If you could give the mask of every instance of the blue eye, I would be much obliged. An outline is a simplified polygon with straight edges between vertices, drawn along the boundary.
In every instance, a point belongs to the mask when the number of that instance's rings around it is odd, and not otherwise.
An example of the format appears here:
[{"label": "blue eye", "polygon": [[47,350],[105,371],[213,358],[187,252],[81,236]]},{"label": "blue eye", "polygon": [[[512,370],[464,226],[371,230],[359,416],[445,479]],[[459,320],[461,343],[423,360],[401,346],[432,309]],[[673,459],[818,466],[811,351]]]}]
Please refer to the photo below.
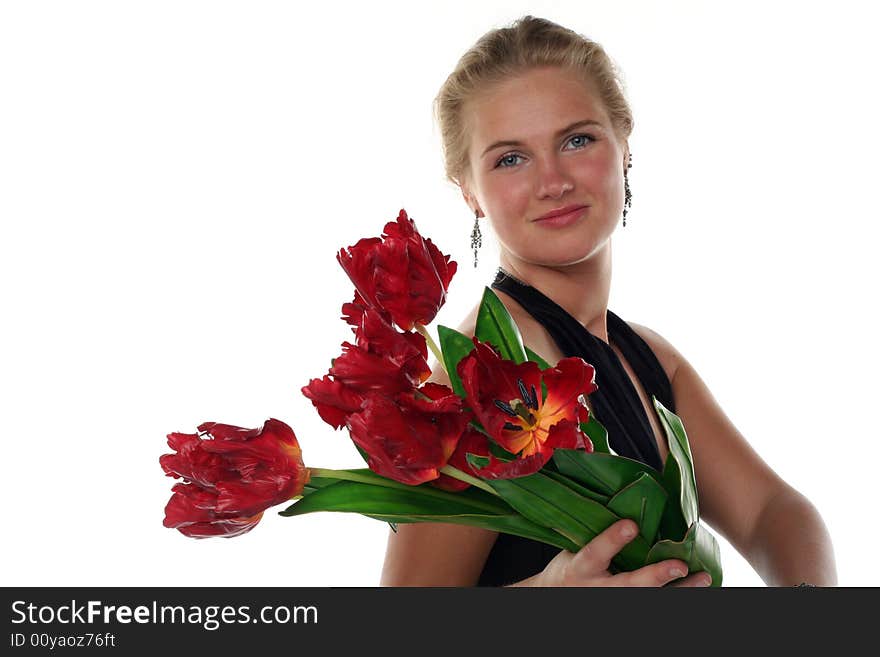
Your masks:
[{"label": "blue eye", "polygon": [[[516,158],[521,158],[521,156],[517,154],[511,153],[501,157],[496,164],[496,168],[508,168],[517,164],[518,162],[515,161]],[[508,164],[503,164],[506,162]]]},{"label": "blue eye", "polygon": [[581,148],[585,146],[590,142],[595,140],[591,135],[585,134],[573,135],[569,140],[568,143],[572,143],[576,140],[583,140],[576,144],[575,145],[576,148]]}]

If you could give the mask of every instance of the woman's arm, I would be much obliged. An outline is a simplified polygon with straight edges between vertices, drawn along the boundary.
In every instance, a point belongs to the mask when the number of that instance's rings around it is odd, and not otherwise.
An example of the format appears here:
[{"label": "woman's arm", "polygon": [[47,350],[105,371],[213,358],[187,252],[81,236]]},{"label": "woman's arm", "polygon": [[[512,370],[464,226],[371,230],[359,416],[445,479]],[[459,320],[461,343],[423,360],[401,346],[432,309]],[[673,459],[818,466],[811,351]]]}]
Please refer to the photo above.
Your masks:
[{"label": "woman's arm", "polygon": [[838,583],[830,536],[819,514],[808,500],[784,481],[762,460],[728,418],[690,363],[664,339],[652,331],[634,326],[654,351],[665,351],[663,360],[676,363],[671,381],[676,410],[685,427],[693,455],[701,516],[739,551],[769,586],[792,586],[804,582],[832,587]]},{"label": "woman's arm", "polygon": [[769,586],[791,586],[804,582],[820,586],[837,586],[837,578],[832,543],[822,518],[814,507],[806,498],[793,488],[786,486],[784,490],[765,505],[752,534],[752,543],[745,548],[744,556]]},{"label": "woman's arm", "polygon": [[497,533],[477,527],[440,523],[399,524],[396,532],[390,533],[380,582],[380,586],[476,586],[489,553],[497,537]]}]

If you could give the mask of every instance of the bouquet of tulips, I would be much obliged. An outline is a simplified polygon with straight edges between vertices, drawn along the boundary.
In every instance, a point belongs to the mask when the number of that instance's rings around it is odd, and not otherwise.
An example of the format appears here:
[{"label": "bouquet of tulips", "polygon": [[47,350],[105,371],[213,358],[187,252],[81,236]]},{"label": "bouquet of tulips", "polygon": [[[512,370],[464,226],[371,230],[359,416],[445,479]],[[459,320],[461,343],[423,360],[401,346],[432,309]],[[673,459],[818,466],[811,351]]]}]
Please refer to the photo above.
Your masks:
[{"label": "bouquet of tulips", "polygon": [[[662,471],[612,452],[605,430],[583,403],[596,388],[594,368],[579,357],[563,358],[553,367],[524,345],[515,322],[490,287],[484,290],[473,338],[441,325],[436,343],[427,329],[442,306],[457,265],[418,231],[403,209],[396,220],[386,224],[382,237],[361,239],[353,246],[340,250],[337,259],[356,287],[353,301],[342,305],[343,320],[351,325],[355,342],[345,342],[326,375],[301,388],[325,422],[337,430],[345,427],[368,468],[340,470],[305,467],[296,435],[286,423],[270,418],[257,430],[210,422],[199,425],[197,434],[170,433],[167,442],[175,452],[159,459],[167,475],[184,479],[174,486],[164,524],[192,537],[237,536],[254,528],[268,507],[293,500],[280,515],[292,516],[321,511],[354,512],[389,523],[438,522],[466,524],[537,540],[574,552],[620,518],[636,521],[641,531],[611,562],[616,573],[672,558],[684,560],[691,571],[706,570],[720,587],[722,576],[717,542],[699,521],[696,483],[688,440],[680,418],[653,399],[668,439],[669,453]],[[451,387],[429,381],[428,348],[448,375]]]}]

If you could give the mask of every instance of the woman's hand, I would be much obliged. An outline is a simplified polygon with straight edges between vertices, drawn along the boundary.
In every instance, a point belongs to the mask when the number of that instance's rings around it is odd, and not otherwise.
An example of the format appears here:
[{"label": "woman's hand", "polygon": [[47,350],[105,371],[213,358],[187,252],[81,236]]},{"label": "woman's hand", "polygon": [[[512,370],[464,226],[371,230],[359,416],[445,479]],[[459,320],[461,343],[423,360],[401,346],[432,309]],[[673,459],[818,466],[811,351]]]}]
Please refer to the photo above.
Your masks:
[{"label": "woman's hand", "polygon": [[704,570],[685,577],[688,567],[682,560],[672,559],[645,566],[636,570],[612,575],[608,570],[612,558],[638,534],[638,525],[631,520],[622,520],[615,523],[599,534],[576,553],[563,550],[536,576],[528,583],[533,586],[570,586],[591,587],[614,586],[639,587],[657,587],[666,586],[687,587],[708,586],[712,578]]}]

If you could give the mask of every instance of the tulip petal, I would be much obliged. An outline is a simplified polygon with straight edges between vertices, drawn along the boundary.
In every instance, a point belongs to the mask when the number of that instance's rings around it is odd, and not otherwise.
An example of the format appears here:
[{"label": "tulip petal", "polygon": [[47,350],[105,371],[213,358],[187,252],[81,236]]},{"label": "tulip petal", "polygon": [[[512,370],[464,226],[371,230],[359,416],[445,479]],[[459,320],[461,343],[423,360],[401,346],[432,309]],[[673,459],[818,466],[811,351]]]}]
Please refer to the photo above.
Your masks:
[{"label": "tulip petal", "polygon": [[302,461],[300,448],[293,430],[283,422],[270,417],[261,428],[250,429],[208,421],[198,426],[199,434],[172,433],[168,435],[168,443],[177,453],[160,456],[160,464],[168,475],[183,478],[185,482],[176,484],[166,508],[165,526],[177,529],[186,535],[194,537],[221,536],[231,537],[245,533],[258,523],[265,509],[300,495],[309,479],[310,473]]},{"label": "tulip petal", "polygon": [[[481,476],[471,465],[467,458],[468,453],[480,456],[489,456],[489,445],[488,438],[482,433],[470,426],[467,426],[448,462],[452,467],[474,476]],[[430,483],[436,487],[453,492],[460,491],[470,487],[470,484],[445,474],[441,473],[438,479]]]},{"label": "tulip petal", "polygon": [[329,374],[357,392],[364,393],[372,391],[382,391],[388,394],[392,394],[410,389],[418,383],[418,379],[413,379],[409,373],[384,357],[369,352],[345,341],[342,345],[343,354],[334,360]]},{"label": "tulip petal", "polygon": [[477,469],[477,473],[481,478],[494,480],[499,479],[508,479],[525,476],[538,472],[548,460],[548,453],[537,452],[531,455],[521,458],[514,459],[506,462],[491,456],[488,464],[483,467]]},{"label": "tulip petal", "polygon": [[418,333],[402,332],[397,330],[374,309],[366,309],[363,314],[361,327],[356,331],[358,347],[376,356],[383,358],[405,373],[409,379],[417,384],[427,379],[431,372],[427,362],[428,349],[424,336]]},{"label": "tulip petal", "polygon": [[325,375],[322,379],[312,379],[309,384],[301,389],[302,394],[310,400],[323,420],[328,424],[338,429],[345,425],[346,420],[349,415],[360,410],[364,395],[357,392],[352,388]]},{"label": "tulip petal", "polygon": [[563,420],[550,427],[548,437],[542,444],[542,450],[548,450],[551,454],[554,449],[558,448],[573,449],[577,448],[584,443],[584,436],[580,431],[577,423],[569,420]]},{"label": "tulip petal", "polygon": [[598,389],[595,383],[595,369],[579,357],[569,357],[559,361],[555,367],[543,372],[543,380],[547,387],[547,397],[543,403],[543,413],[545,417],[573,420],[577,418],[577,409],[581,405],[579,399],[580,395],[587,395]]},{"label": "tulip petal", "polygon": [[414,392],[400,394],[394,399],[382,394],[371,394],[366,397],[361,412],[349,416],[348,425],[352,440],[369,455],[368,465],[373,471],[405,484],[416,485],[439,477],[439,469],[446,464],[469,420],[469,414],[462,412],[461,399],[444,386],[437,384],[426,384],[423,395],[428,399],[421,398]]}]

